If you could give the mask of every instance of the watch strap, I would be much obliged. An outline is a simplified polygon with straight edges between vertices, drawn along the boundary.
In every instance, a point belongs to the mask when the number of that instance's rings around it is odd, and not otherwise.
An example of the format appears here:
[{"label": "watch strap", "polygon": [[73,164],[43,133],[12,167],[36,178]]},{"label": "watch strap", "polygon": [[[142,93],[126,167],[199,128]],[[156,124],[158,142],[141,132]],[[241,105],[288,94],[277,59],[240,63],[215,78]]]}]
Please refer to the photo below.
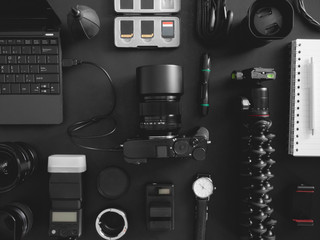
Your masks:
[{"label": "watch strap", "polygon": [[198,240],[205,240],[206,227],[207,215],[207,199],[197,199],[196,219],[195,228],[195,239]]},{"label": "watch strap", "polygon": [[206,177],[211,179],[211,175],[209,174],[197,174],[197,179],[202,177]]}]

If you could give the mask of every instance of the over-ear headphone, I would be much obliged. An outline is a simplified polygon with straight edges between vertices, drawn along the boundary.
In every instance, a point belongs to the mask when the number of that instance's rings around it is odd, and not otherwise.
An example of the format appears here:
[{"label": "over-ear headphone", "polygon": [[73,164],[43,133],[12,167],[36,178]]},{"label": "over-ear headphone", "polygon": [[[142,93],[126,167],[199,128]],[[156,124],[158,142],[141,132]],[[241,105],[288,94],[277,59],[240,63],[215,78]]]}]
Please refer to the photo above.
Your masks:
[{"label": "over-ear headphone", "polygon": [[209,44],[212,44],[217,42],[222,41],[228,36],[232,25],[233,19],[233,13],[231,10],[227,10],[226,0],[198,0],[198,34],[203,40]]}]

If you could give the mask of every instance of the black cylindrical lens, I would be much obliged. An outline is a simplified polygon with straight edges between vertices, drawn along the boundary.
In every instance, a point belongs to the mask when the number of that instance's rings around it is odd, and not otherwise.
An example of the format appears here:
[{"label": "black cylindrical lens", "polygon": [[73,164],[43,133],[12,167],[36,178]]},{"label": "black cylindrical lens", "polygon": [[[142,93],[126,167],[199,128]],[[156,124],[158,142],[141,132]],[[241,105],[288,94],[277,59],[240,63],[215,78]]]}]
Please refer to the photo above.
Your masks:
[{"label": "black cylindrical lens", "polygon": [[15,220],[13,216],[7,212],[2,210],[0,210],[0,232],[1,238],[3,238],[5,240],[9,240],[13,239],[15,234],[14,231],[15,225],[14,227],[15,221]]},{"label": "black cylindrical lens", "polygon": [[0,143],[0,192],[6,192],[11,190],[19,184],[21,183],[29,176],[33,173],[37,165],[38,160],[37,155],[33,148],[28,145],[24,143]]},{"label": "black cylindrical lens", "polygon": [[181,127],[181,121],[180,98],[183,94],[183,78],[182,67],[177,65],[153,65],[149,66],[145,66],[137,68],[137,76],[140,98],[140,127],[146,136],[170,136],[178,134]]},{"label": "black cylindrical lens", "polygon": [[19,240],[26,236],[25,235],[29,233],[32,227],[33,223],[33,215],[31,209],[27,206],[23,204],[19,203],[13,203],[6,206],[0,210],[0,232],[1,240]]}]

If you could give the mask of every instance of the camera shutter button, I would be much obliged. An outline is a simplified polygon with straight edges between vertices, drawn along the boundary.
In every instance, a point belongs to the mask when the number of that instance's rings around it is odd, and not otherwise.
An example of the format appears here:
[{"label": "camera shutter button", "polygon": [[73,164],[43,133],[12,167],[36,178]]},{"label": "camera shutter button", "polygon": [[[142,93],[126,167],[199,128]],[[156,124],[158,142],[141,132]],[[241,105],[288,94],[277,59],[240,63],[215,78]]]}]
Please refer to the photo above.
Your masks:
[{"label": "camera shutter button", "polygon": [[193,158],[198,161],[202,161],[206,159],[206,150],[203,148],[196,148],[195,150],[194,148],[193,154]]}]

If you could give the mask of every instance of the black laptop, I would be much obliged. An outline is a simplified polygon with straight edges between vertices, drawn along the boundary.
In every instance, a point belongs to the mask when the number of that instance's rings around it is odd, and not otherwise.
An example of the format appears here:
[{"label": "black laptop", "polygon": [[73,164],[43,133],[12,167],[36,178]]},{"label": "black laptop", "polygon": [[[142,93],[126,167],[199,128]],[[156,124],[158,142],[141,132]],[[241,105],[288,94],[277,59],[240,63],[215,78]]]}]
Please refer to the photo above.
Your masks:
[{"label": "black laptop", "polygon": [[62,77],[61,62],[60,21],[55,13],[46,0],[1,0],[0,17],[0,124],[62,124],[63,118]]}]

